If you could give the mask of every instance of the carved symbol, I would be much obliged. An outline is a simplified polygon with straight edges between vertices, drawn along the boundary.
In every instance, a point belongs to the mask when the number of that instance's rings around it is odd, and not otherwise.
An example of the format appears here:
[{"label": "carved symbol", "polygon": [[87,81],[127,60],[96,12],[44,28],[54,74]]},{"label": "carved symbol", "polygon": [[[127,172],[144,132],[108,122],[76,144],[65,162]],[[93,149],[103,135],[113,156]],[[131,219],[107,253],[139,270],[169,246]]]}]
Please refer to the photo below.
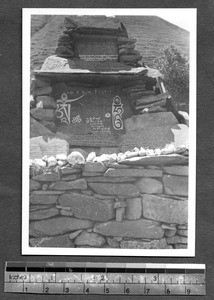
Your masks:
[{"label": "carved symbol", "polygon": [[114,129],[118,130],[122,130],[123,128],[123,124],[122,115],[124,111],[122,102],[120,97],[118,95],[113,99],[112,108],[112,121]]}]

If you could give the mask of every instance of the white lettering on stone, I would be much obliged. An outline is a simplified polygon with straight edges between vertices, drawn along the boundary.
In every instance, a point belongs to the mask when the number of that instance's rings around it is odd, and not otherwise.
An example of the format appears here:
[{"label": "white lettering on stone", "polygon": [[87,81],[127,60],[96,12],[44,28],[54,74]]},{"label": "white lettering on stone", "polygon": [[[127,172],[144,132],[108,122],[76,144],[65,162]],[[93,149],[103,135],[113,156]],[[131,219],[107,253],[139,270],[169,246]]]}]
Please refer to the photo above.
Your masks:
[{"label": "white lettering on stone", "polygon": [[122,102],[120,97],[118,95],[114,97],[112,105],[112,121],[114,129],[118,130],[122,130],[123,128],[123,124],[122,115],[124,111]]}]

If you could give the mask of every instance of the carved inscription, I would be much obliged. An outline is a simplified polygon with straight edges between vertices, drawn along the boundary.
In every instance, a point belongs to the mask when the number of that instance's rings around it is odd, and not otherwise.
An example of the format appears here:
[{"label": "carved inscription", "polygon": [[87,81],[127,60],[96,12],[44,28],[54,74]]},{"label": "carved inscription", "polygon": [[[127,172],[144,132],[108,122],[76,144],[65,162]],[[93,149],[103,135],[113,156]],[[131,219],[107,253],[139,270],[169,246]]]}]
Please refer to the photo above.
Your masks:
[{"label": "carved inscription", "polygon": [[123,124],[122,115],[124,111],[122,102],[120,97],[118,95],[114,97],[112,105],[112,122],[114,129],[118,130],[122,130],[123,128]]}]

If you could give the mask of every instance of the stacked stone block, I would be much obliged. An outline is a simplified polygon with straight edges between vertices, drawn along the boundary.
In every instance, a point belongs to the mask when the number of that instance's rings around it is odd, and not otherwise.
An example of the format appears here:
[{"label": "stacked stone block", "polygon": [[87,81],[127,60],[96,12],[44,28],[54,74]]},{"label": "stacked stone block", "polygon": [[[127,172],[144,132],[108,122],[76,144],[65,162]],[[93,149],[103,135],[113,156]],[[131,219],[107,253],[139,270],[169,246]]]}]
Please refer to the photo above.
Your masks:
[{"label": "stacked stone block", "polygon": [[67,157],[63,156],[48,157],[31,161],[30,196],[30,247],[85,247],[143,249],[176,249],[187,248],[188,194],[188,149],[180,147],[170,154],[149,155],[148,149],[144,156],[140,156],[138,151],[109,155],[97,156],[91,152],[86,159],[79,153],[78,162],[74,164],[74,152]]}]

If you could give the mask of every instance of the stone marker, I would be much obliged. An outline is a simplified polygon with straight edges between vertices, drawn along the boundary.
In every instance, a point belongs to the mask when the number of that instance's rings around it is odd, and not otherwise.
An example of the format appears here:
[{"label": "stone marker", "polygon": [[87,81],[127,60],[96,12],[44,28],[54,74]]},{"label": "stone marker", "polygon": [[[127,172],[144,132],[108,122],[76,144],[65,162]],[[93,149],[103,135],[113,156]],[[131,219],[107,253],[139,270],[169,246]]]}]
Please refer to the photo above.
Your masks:
[{"label": "stone marker", "polygon": [[59,214],[59,210],[57,208],[53,207],[54,208],[44,209],[37,210],[33,212],[31,211],[29,215],[29,219],[32,220],[38,220],[50,218]]},{"label": "stone marker", "polygon": [[49,189],[58,190],[67,190],[78,189],[83,190],[87,189],[87,185],[85,179],[81,178],[82,179],[79,179],[71,181],[60,181],[53,183],[49,185]]},{"label": "stone marker", "polygon": [[74,247],[74,246],[73,242],[69,239],[67,233],[66,235],[62,235],[51,237],[33,238],[30,239],[30,246],[33,247],[72,247],[70,248]]},{"label": "stone marker", "polygon": [[89,187],[91,187],[95,192],[99,194],[110,195],[115,195],[129,197],[136,197],[139,195],[139,191],[137,187],[135,185],[131,184],[109,183],[88,183]]},{"label": "stone marker", "polygon": [[58,137],[51,133],[51,135],[45,135],[37,137],[31,138],[30,141],[30,159],[39,158],[43,158],[46,154],[49,158],[49,156],[55,156],[58,154],[63,154],[67,155],[68,153],[69,147],[69,143],[65,140]]},{"label": "stone marker", "polygon": [[54,204],[57,202],[58,196],[59,195],[53,195],[49,194],[39,195],[32,194],[31,196],[30,194],[30,204],[43,204],[47,205]]},{"label": "stone marker", "polygon": [[125,218],[129,220],[135,220],[140,219],[142,212],[142,199],[140,198],[133,198],[131,199],[127,199],[126,202],[127,208],[126,206],[126,211]]},{"label": "stone marker", "polygon": [[170,155],[166,155],[152,156],[134,157],[120,161],[119,164],[131,165],[135,166],[139,166],[156,165],[166,165],[177,164],[181,165],[189,163],[188,162],[188,157],[176,154],[172,154]]},{"label": "stone marker", "polygon": [[89,245],[95,247],[99,247],[106,243],[105,238],[98,234],[94,233],[89,233],[85,231],[82,232],[82,233],[77,236],[74,243],[79,246],[80,245]]},{"label": "stone marker", "polygon": [[188,166],[175,166],[177,165],[173,166],[163,167],[164,174],[165,173],[172,175],[188,176],[188,170],[189,170]]},{"label": "stone marker", "polygon": [[104,176],[113,177],[134,177],[162,177],[162,170],[143,169],[136,169],[132,168],[128,169],[117,169],[109,168],[104,174]]},{"label": "stone marker", "polygon": [[178,123],[178,122],[173,113],[171,112],[158,112],[160,113],[151,114],[153,113],[149,114],[133,115],[132,117],[125,120],[124,123],[126,131],[127,132],[132,132],[133,130],[142,129],[149,127],[160,126],[174,125]]},{"label": "stone marker", "polygon": [[163,238],[163,239],[149,241],[133,240],[125,240],[120,243],[120,247],[123,249],[172,249],[172,246],[167,244],[166,241],[167,240]]},{"label": "stone marker", "polygon": [[142,220],[129,221],[125,220],[121,222],[111,221],[104,223],[98,223],[94,225],[93,231],[101,234],[107,236],[111,236],[128,237],[133,238],[158,239],[162,238],[164,234],[164,230],[160,227],[158,222],[153,221],[149,220],[141,219]]},{"label": "stone marker", "polygon": [[186,176],[178,176],[168,175],[164,175],[163,178],[164,189],[166,194],[173,195],[188,196],[188,177]]},{"label": "stone marker", "polygon": [[179,201],[167,198],[163,198],[153,195],[144,194],[142,199],[143,211],[143,216],[146,218],[161,222],[172,223],[182,224],[187,222],[188,218],[188,201]]},{"label": "stone marker", "polygon": [[115,213],[113,205],[114,205],[114,201],[110,199],[106,200],[102,200],[102,201],[91,196],[80,194],[73,192],[74,193],[64,194],[59,197],[59,203],[63,206],[69,206],[74,214],[75,217],[99,221],[104,221],[102,222],[112,219],[115,215]]},{"label": "stone marker", "polygon": [[82,219],[82,220],[70,217],[55,217],[50,219],[38,221],[34,221],[30,223],[30,236],[37,237],[52,236],[64,234],[68,232],[81,229],[85,229],[89,228],[93,226],[93,222],[86,220]]},{"label": "stone marker", "polygon": [[138,188],[141,193],[146,194],[155,194],[162,193],[163,191],[163,186],[162,182],[153,178],[141,178],[136,181],[135,184]]}]

